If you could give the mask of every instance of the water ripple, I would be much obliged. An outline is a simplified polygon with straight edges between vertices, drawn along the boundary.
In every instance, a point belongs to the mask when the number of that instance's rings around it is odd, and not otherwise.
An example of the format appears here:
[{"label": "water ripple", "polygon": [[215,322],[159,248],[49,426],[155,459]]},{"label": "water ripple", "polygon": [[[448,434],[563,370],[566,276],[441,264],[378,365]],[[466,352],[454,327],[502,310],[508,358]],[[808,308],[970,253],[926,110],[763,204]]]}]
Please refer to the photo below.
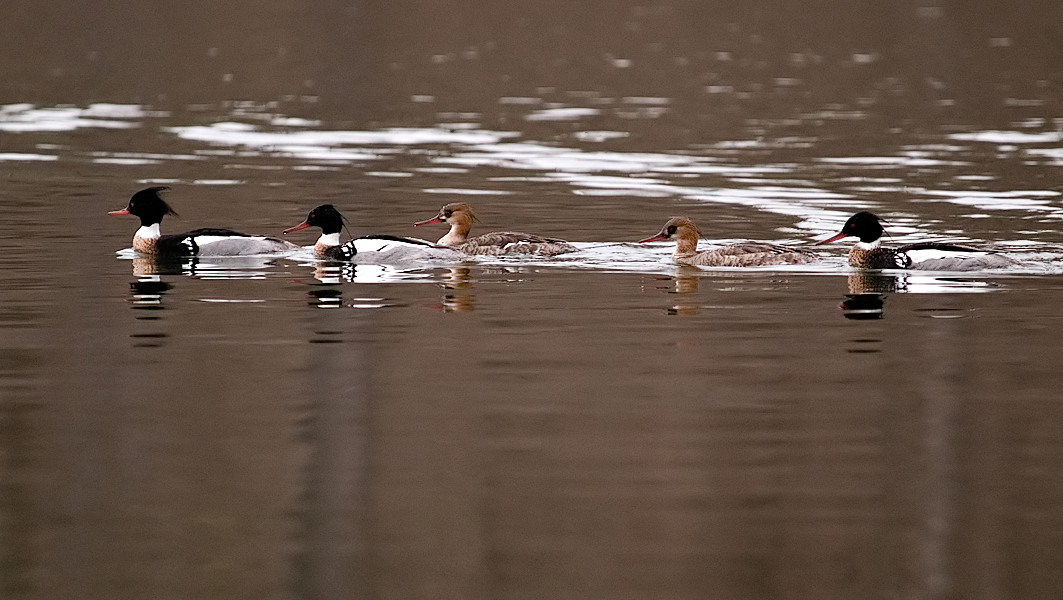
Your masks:
[{"label": "water ripple", "polygon": [[32,104],[11,104],[0,106],[0,131],[17,132],[64,132],[84,128],[128,129],[141,126],[139,121],[150,116],[162,116],[167,113],[149,111],[138,105],[104,104],[92,104],[85,108],[73,107],[56,107],[38,108]]}]

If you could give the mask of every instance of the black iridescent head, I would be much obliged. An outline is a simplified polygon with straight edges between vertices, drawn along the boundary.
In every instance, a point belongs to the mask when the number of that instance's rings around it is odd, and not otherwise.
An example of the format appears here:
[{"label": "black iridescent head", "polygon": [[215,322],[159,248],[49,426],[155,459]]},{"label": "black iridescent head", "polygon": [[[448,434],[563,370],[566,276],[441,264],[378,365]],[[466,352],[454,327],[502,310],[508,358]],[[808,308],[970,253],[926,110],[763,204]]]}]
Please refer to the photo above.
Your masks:
[{"label": "black iridescent head", "polygon": [[109,214],[131,214],[140,218],[142,226],[149,226],[161,222],[165,215],[179,216],[161,197],[160,193],[170,188],[163,186],[144,188],[135,193],[130,199],[125,209]]},{"label": "black iridescent head", "polygon": [[879,218],[875,215],[866,211],[861,211],[851,216],[846,222],[839,233],[828,239],[820,242],[816,245],[820,245],[832,242],[848,236],[857,237],[861,242],[871,244],[881,237],[884,231]]},{"label": "black iridescent head", "polygon": [[884,231],[879,218],[872,213],[865,211],[861,211],[851,216],[846,222],[841,231],[850,236],[859,238],[861,242],[867,243],[871,243],[879,239],[882,235]]},{"label": "black iridescent head", "polygon": [[344,219],[340,212],[331,204],[323,204],[311,210],[302,225],[288,230],[286,232],[308,227],[317,227],[321,228],[323,234],[331,234],[341,232],[344,224]]}]

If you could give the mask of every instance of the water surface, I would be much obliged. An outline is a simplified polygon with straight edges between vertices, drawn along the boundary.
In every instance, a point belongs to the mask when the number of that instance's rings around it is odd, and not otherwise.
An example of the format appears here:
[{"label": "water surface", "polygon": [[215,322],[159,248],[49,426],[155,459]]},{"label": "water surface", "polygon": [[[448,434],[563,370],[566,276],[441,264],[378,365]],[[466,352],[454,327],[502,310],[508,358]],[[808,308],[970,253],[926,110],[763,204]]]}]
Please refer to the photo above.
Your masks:
[{"label": "water surface", "polygon": [[[41,15],[42,28],[6,26],[25,60],[5,59],[0,129],[0,494],[0,586],[4,598],[230,597],[681,598],[1052,598],[1063,585],[1059,312],[1063,255],[1058,64],[1036,60],[1052,47],[1040,27],[1055,6],[991,21],[937,6],[841,10],[831,29],[781,3],[759,11],[679,3],[586,10],[543,3],[511,9],[301,10],[281,20],[268,11],[234,11],[267,34],[245,39],[219,31],[225,20],[174,18],[172,53],[163,52],[134,28],[112,38],[84,31],[53,48],[41,44],[41,31],[69,30],[79,15]],[[158,264],[127,252],[136,220],[105,215],[148,185],[164,185],[181,218],[162,223],[169,233],[209,225],[277,235],[319,203],[332,202],[350,219],[350,231],[439,237],[444,229],[411,227],[453,200],[477,207],[480,230],[519,229],[575,240],[582,251],[548,260],[487,259],[406,267],[320,264],[308,253]],[[865,273],[845,266],[845,243],[825,247],[817,264],[787,268],[701,269],[674,265],[669,244],[635,245],[675,214],[691,216],[705,232],[704,247],[742,238],[809,245],[832,234],[857,210],[872,210],[889,220],[890,244],[947,239],[1007,252],[1023,265],[985,273]],[[905,32],[912,46],[896,46],[887,31]]]}]

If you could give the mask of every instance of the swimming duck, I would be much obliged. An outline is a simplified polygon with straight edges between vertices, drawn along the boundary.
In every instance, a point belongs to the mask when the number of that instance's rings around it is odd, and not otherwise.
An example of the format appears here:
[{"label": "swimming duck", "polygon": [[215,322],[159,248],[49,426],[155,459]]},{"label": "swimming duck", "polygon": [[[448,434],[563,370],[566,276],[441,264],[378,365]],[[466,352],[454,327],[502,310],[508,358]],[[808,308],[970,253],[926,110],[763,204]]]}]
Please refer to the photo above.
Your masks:
[{"label": "swimming duck", "polygon": [[692,220],[686,217],[673,217],[667,221],[657,235],[639,241],[640,243],[676,239],[675,261],[679,263],[700,266],[727,267],[741,267],[808,263],[817,259],[817,255],[810,251],[799,248],[760,242],[747,241],[731,244],[710,250],[696,251],[701,232]]},{"label": "swimming duck", "polygon": [[363,236],[341,243],[340,234],[344,224],[344,219],[340,212],[331,204],[323,204],[310,211],[303,222],[283,231],[284,235],[310,227],[318,227],[323,231],[313,247],[316,256],[340,261],[367,263],[389,263],[428,260],[459,260],[464,256],[455,249],[435,244],[421,239],[381,234],[374,234]]},{"label": "swimming duck", "polygon": [[471,206],[463,201],[444,205],[435,217],[413,224],[419,226],[445,222],[450,225],[450,231],[438,240],[438,244],[452,247],[466,254],[485,255],[530,255],[552,256],[579,251],[576,247],[563,240],[545,237],[519,232],[506,231],[486,233],[472,238],[467,237],[474,224],[478,220]]},{"label": "swimming duck", "polygon": [[889,248],[881,245],[881,238],[884,231],[878,216],[866,211],[862,211],[850,216],[839,233],[816,244],[822,245],[850,236],[859,238],[848,254],[848,263],[854,267],[868,269],[901,269],[959,271],[972,271],[1005,267],[1020,264],[1015,260],[1001,254],[990,252],[967,246],[937,242],[924,242],[904,245],[897,248]]},{"label": "swimming duck", "polygon": [[144,255],[177,257],[182,256],[238,256],[284,252],[299,249],[296,245],[274,238],[246,234],[223,228],[201,228],[178,234],[161,235],[160,228],[164,215],[178,215],[160,196],[169,187],[159,186],[142,189],[133,195],[124,209],[108,212],[107,215],[133,215],[139,217],[141,226],[134,235],[132,245],[137,252]]}]

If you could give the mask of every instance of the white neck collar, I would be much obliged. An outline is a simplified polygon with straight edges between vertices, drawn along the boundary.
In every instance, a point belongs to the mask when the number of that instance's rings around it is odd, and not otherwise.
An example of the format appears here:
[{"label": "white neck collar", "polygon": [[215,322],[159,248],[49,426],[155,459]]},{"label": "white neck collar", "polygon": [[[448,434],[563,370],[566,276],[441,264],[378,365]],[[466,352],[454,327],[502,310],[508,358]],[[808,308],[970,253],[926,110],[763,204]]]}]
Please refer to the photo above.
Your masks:
[{"label": "white neck collar", "polygon": [[141,226],[136,233],[134,237],[144,239],[159,239],[161,236],[159,223],[146,226]]},{"label": "white neck collar", "polygon": [[328,234],[322,234],[317,241],[315,245],[332,247],[340,245],[340,232]]}]

